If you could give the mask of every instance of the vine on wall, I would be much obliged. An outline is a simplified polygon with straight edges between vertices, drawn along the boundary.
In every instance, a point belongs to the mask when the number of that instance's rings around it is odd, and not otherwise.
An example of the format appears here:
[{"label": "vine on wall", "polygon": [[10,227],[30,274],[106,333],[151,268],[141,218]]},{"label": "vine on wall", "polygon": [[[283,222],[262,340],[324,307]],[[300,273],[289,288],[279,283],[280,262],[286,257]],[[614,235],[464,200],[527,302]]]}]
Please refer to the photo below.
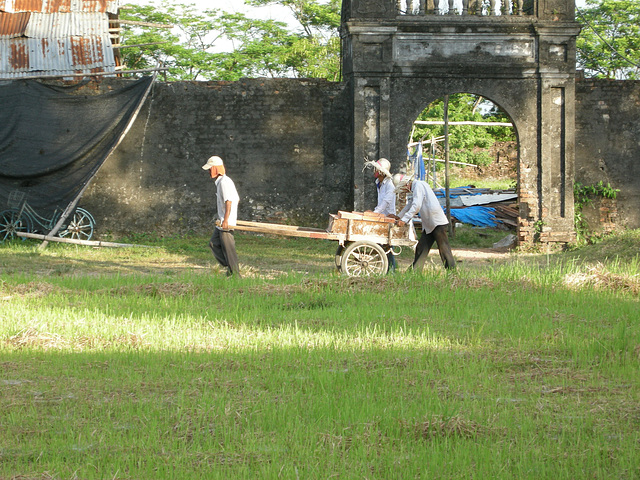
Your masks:
[{"label": "vine on wall", "polygon": [[600,181],[596,184],[590,185],[585,185],[576,182],[574,185],[575,219],[574,218],[575,227],[578,243],[591,243],[594,239],[589,230],[589,227],[583,215],[583,207],[591,203],[595,198],[616,199],[617,195],[620,190],[613,188],[610,184]]}]

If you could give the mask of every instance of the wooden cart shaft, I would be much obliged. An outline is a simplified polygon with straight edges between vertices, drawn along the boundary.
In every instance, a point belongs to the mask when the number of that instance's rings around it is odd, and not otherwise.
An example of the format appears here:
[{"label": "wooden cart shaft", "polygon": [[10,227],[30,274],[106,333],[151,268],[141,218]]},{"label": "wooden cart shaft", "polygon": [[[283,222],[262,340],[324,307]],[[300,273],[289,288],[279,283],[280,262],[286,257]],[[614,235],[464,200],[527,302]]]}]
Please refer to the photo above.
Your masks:
[{"label": "wooden cart shaft", "polygon": [[331,214],[329,225],[326,230],[315,228],[238,220],[234,229],[249,232],[297,237],[312,238],[338,241],[342,245],[346,242],[364,241],[384,245],[414,247],[417,242],[414,228],[411,222],[401,227],[396,225],[392,220],[382,217],[372,217],[368,219],[362,214],[356,214],[348,212],[339,212],[338,216]]},{"label": "wooden cart shaft", "polygon": [[295,237],[316,238],[320,239],[337,240],[335,235],[322,229],[316,228],[294,226],[268,223],[244,221],[238,220],[234,229],[237,230],[259,233],[279,235]]}]

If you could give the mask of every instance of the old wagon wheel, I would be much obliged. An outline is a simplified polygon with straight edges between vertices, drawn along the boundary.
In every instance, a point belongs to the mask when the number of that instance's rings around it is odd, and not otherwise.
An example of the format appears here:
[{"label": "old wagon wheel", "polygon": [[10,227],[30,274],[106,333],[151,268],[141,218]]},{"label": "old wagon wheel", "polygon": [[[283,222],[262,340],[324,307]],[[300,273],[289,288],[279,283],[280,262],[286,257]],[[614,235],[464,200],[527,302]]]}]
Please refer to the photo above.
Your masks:
[{"label": "old wagon wheel", "polygon": [[14,238],[18,232],[23,232],[27,233],[31,231],[32,225],[30,218],[26,215],[20,215],[19,210],[9,209],[0,213],[0,242]]},{"label": "old wagon wheel", "polygon": [[375,243],[364,241],[359,242],[355,242],[347,246],[342,254],[341,267],[341,271],[350,276],[363,276],[382,275],[387,273],[388,265],[388,260],[383,248],[379,245]]},{"label": "old wagon wheel", "polygon": [[82,208],[77,208],[71,220],[64,230],[60,231],[58,235],[61,237],[69,237],[73,239],[90,240],[93,234],[95,223],[95,221],[90,213],[86,210]]}]

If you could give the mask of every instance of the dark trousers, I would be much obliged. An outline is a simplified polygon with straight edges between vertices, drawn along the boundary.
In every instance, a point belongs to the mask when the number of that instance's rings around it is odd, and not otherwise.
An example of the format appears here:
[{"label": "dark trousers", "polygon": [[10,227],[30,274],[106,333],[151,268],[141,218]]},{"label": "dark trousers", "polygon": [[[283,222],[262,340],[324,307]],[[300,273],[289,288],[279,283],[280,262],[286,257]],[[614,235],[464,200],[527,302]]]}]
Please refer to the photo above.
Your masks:
[{"label": "dark trousers", "polygon": [[423,231],[416,247],[415,256],[412,268],[420,273],[423,268],[430,250],[434,242],[437,243],[441,259],[446,269],[455,269],[455,262],[448,239],[447,232],[447,225],[438,225],[432,232],[427,234]]},{"label": "dark trousers", "polygon": [[[391,251],[387,253],[388,265],[388,273],[392,273],[396,271],[397,265],[395,255]],[[390,248],[389,246],[385,246],[385,248]]]},{"label": "dark trousers", "polygon": [[236,274],[240,276],[238,259],[235,246],[235,242],[233,234],[233,230],[222,230],[216,227],[209,242],[209,246],[211,249],[215,258],[220,264],[228,269],[228,275]]}]

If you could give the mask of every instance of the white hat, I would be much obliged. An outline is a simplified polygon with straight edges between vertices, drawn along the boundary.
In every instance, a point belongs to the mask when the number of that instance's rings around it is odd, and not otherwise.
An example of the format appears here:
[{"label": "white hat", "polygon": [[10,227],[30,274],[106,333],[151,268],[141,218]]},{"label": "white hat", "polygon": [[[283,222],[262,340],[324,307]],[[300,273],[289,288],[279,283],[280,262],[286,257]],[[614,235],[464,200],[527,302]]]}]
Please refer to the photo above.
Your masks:
[{"label": "white hat", "polygon": [[414,179],[414,175],[402,174],[398,173],[393,176],[392,180],[395,187],[395,193],[399,193]]},{"label": "white hat", "polygon": [[390,168],[391,166],[389,161],[385,158],[381,158],[376,161],[366,161],[363,170],[368,167],[371,167],[388,177],[391,177]]},{"label": "white hat", "polygon": [[218,156],[213,156],[208,159],[208,160],[205,165],[202,166],[202,169],[207,170],[214,166],[223,166],[223,162],[221,158]]}]

